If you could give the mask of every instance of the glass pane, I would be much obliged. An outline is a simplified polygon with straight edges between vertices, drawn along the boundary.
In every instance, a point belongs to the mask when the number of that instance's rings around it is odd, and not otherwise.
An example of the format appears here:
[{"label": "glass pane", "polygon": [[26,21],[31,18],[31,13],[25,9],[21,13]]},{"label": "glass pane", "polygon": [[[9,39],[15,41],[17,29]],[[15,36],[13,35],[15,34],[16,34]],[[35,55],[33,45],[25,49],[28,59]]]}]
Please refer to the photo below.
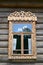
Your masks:
[{"label": "glass pane", "polygon": [[24,54],[32,54],[32,46],[31,35],[24,35]]},{"label": "glass pane", "polygon": [[12,28],[13,32],[31,32],[32,30],[32,24],[13,24]]},{"label": "glass pane", "polygon": [[21,54],[21,35],[13,35],[13,53],[16,54]]}]

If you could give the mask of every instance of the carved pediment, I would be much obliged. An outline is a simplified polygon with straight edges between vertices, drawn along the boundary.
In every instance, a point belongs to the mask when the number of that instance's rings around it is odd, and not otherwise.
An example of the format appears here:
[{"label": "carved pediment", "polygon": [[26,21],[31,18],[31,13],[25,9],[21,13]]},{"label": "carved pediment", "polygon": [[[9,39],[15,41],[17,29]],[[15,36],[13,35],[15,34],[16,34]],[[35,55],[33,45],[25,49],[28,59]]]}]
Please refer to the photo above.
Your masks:
[{"label": "carved pediment", "polygon": [[8,16],[8,20],[23,20],[28,21],[26,20],[33,21],[37,21],[37,17],[34,15],[36,14],[34,14],[29,11],[28,12],[22,11],[18,11],[20,12],[16,11],[12,13]]}]

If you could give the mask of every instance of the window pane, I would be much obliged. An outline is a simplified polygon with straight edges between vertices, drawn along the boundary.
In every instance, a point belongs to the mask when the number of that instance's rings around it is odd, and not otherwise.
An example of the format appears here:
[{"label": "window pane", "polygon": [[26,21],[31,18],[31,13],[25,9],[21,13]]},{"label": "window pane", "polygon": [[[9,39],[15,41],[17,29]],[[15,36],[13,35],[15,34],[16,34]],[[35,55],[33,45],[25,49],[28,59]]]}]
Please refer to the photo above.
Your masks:
[{"label": "window pane", "polygon": [[13,35],[13,53],[18,54],[22,53],[21,52],[21,35]]},{"label": "window pane", "polygon": [[32,54],[32,46],[31,35],[24,35],[24,54]]},{"label": "window pane", "polygon": [[12,28],[13,32],[31,32],[32,30],[32,24],[13,24]]}]

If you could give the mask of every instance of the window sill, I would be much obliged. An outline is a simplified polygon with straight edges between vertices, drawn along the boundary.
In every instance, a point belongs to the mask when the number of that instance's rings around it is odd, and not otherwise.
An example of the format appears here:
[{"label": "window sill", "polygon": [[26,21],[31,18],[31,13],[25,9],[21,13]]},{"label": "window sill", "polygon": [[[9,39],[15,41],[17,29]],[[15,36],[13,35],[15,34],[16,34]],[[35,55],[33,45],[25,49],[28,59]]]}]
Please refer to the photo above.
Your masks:
[{"label": "window sill", "polygon": [[17,54],[13,55],[10,57],[8,58],[11,59],[18,60],[16,59],[21,60],[23,60],[28,59],[26,60],[36,59],[36,57],[35,56],[31,54],[32,55],[26,54],[28,55],[24,54],[26,55],[22,54],[24,55],[15,55]]}]

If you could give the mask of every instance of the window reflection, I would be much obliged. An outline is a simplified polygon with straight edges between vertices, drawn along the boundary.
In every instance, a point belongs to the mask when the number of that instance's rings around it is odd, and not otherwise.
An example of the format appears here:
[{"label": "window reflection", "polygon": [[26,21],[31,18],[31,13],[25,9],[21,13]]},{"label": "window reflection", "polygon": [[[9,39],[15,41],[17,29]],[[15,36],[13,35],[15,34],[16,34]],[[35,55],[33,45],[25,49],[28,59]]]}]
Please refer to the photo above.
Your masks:
[{"label": "window reflection", "polygon": [[[23,47],[24,51],[23,50],[24,54],[32,54],[32,43],[31,38],[31,34],[23,34],[23,44],[24,48]],[[21,54],[21,44],[22,46],[21,40],[22,42],[21,37],[22,35],[17,33],[18,34],[13,35],[13,54]],[[13,24],[12,28],[13,32],[32,32],[32,24]]]},{"label": "window reflection", "polygon": [[13,30],[13,32],[31,32],[32,30],[32,24],[13,24],[12,28]]},{"label": "window reflection", "polygon": [[24,54],[32,54],[32,46],[31,39],[31,35],[24,35]]},{"label": "window reflection", "polygon": [[19,35],[14,35],[13,38],[13,53],[18,54],[22,53],[21,52],[21,36]]}]

